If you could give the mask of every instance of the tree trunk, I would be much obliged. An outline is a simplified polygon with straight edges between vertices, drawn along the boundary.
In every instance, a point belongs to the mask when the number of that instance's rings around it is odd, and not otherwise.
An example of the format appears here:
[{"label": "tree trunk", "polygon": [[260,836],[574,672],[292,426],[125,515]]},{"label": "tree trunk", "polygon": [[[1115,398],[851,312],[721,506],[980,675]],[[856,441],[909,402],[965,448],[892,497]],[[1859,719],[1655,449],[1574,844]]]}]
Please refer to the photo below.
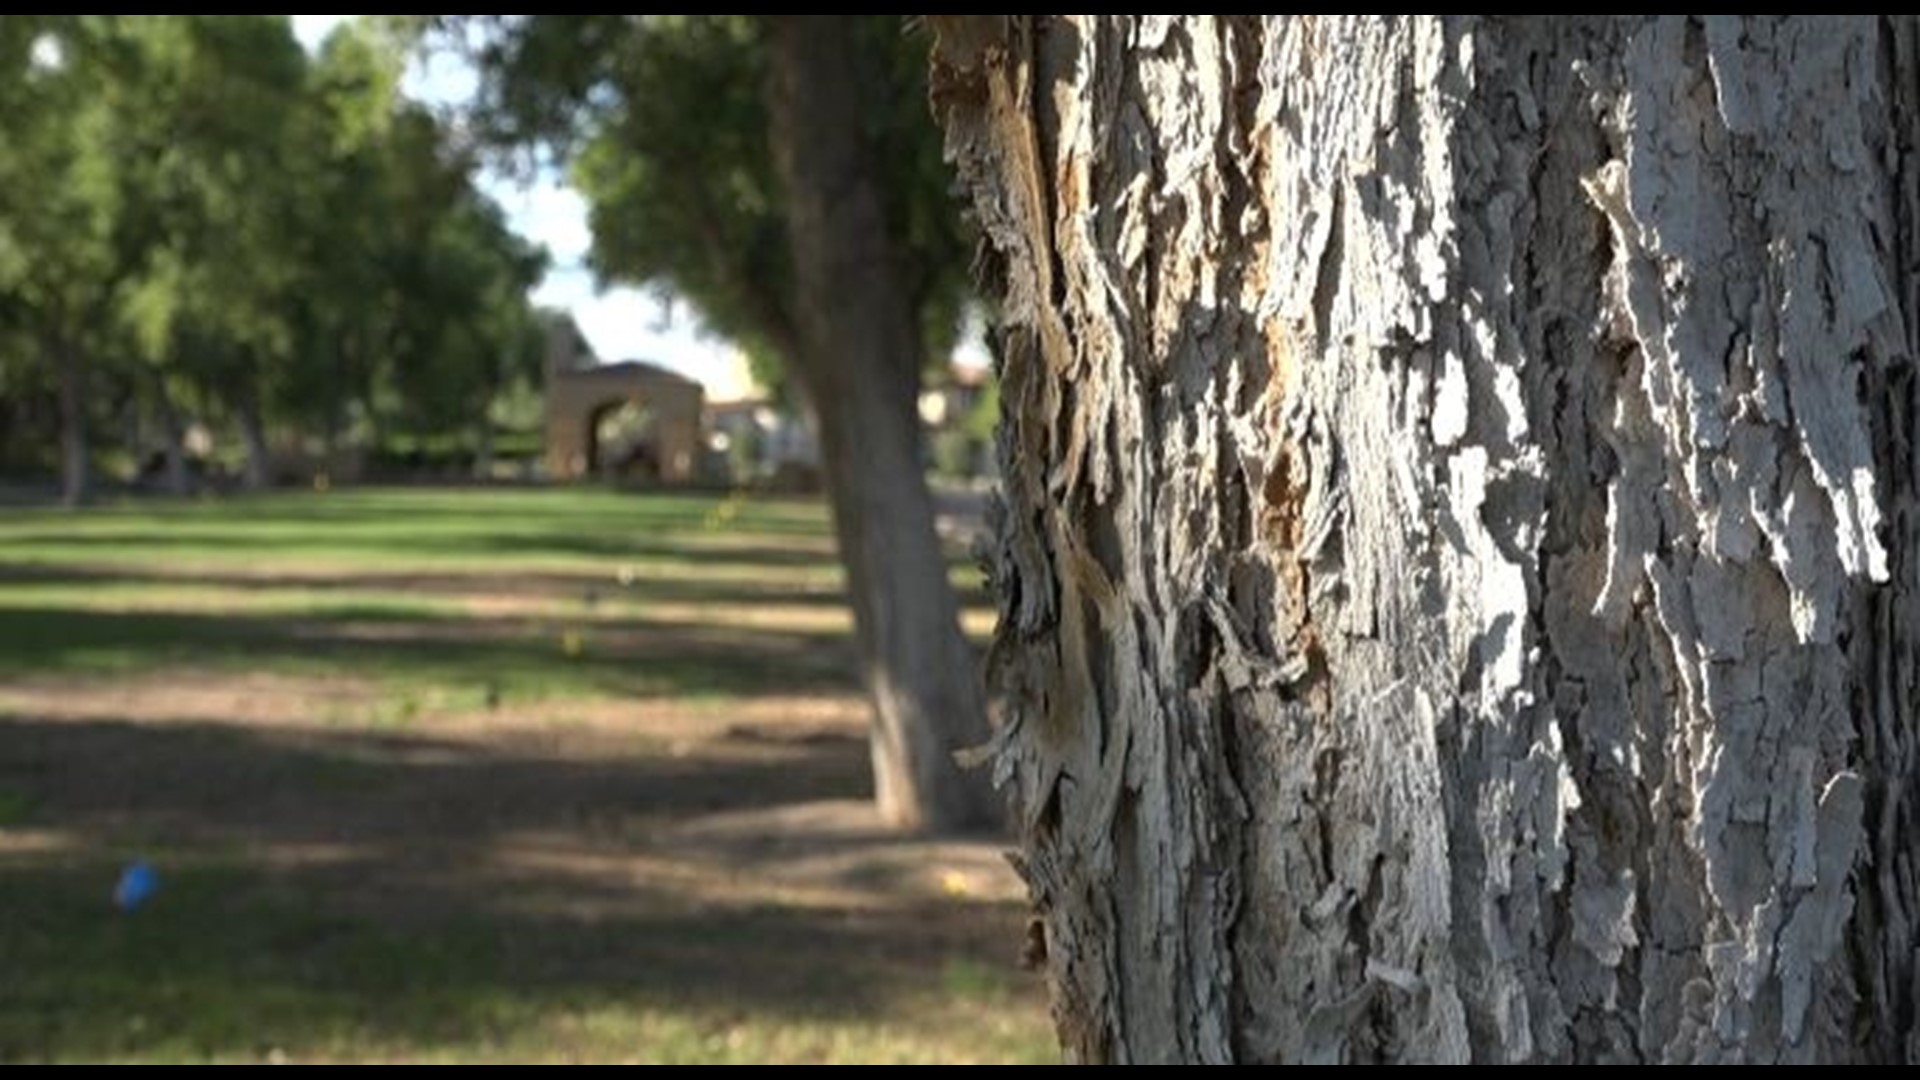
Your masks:
[{"label": "tree trunk", "polygon": [[340,448],[340,437],[344,426],[346,406],[344,385],[346,381],[343,371],[346,365],[344,354],[346,347],[344,343],[337,343],[328,351],[329,361],[327,388],[327,400],[323,433],[323,453],[327,470],[337,469],[337,458]]},{"label": "tree trunk", "polygon": [[493,479],[495,442],[493,424],[490,417],[484,415],[484,409],[483,414],[477,423],[475,433],[475,461],[473,470],[474,478],[484,482]]},{"label": "tree trunk", "polygon": [[876,795],[883,817],[901,828],[951,832],[991,821],[991,796],[983,777],[961,773],[951,755],[986,741],[985,713],[975,661],[958,625],[958,610],[933,522],[933,506],[923,473],[917,411],[919,331],[899,282],[899,257],[888,231],[864,131],[862,91],[845,21],[837,17],[772,18],[771,138],[787,189],[800,322],[793,364],[819,414],[824,471],[854,614],[863,674],[877,708],[872,741]]},{"label": "tree trunk", "polygon": [[154,378],[154,399],[164,445],[164,482],[166,492],[176,496],[185,496],[191,494],[192,485],[186,448],[186,424],[180,408],[174,400],[164,376],[156,374]]},{"label": "tree trunk", "polygon": [[[252,491],[264,490],[271,485],[272,477],[270,451],[266,437],[261,404],[257,389],[250,385],[244,385],[239,388],[237,400],[237,417],[245,455],[242,479],[243,488]],[[243,377],[243,383],[250,381]]]},{"label": "tree trunk", "polygon": [[997,767],[1017,793],[1031,895],[1043,918],[1056,1020],[1070,1054],[1091,1061],[1898,1061],[1916,1058],[1915,708],[1920,666],[1915,357],[1920,354],[1920,31],[1909,17],[936,18],[935,98],[1006,282],[1001,459],[1009,505],[997,543],[1001,620],[991,677],[1006,706]]},{"label": "tree trunk", "polygon": [[88,423],[88,384],[85,355],[80,348],[62,341],[54,346],[53,353],[58,370],[58,394],[61,428],[61,501],[68,506],[77,506],[86,502],[91,494],[92,483]]}]

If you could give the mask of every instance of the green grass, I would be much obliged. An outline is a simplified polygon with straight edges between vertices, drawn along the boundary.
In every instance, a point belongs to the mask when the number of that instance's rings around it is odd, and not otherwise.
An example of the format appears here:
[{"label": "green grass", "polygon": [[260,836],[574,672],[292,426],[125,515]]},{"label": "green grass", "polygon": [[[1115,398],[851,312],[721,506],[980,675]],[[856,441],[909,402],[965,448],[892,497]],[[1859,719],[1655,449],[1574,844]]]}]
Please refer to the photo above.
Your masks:
[{"label": "green grass", "polygon": [[[761,635],[775,663],[739,664],[738,633],[720,645],[648,624],[647,609],[662,602],[838,607],[839,576],[819,503],[771,501],[739,504],[708,496],[623,496],[597,491],[377,491],[324,494],[280,494],[197,503],[136,500],[75,514],[57,510],[14,512],[0,526],[0,678],[64,672],[99,674],[156,670],[238,670],[308,675],[346,669],[391,683],[395,692],[469,690],[487,683],[519,696],[708,695],[850,685],[851,664],[802,631]],[[485,619],[482,637],[467,609],[496,595],[522,600],[512,618]],[[716,507],[735,506],[725,526],[713,526]]]},{"label": "green grass", "polygon": [[0,788],[0,828],[23,825],[28,822],[38,802],[35,796],[23,790],[12,788]]},{"label": "green grass", "polygon": [[[793,701],[850,700],[858,685],[826,513],[817,501],[569,490],[345,490],[196,501],[133,500],[84,510],[12,509],[0,518],[0,1062],[517,1061],[769,1062],[1050,1061],[1056,1056],[1032,979],[1010,967],[1022,914],[1014,904],[898,892],[899,871],[849,869],[825,892],[768,878],[754,862],[791,839],[750,837],[732,847],[683,849],[661,840],[687,819],[865,796],[868,776],[858,728],[798,729],[796,741],[732,739],[742,709],[778,719]],[[147,907],[123,914],[108,902],[118,870],[136,856],[160,866],[164,887]],[[819,858],[857,863],[885,845],[827,835]],[[955,580],[976,591],[979,577],[956,552]]]},{"label": "green grass", "polygon": [[338,491],[324,495],[281,493],[179,502],[135,498],[74,514],[59,510],[11,512],[0,532],[8,561],[60,564],[94,556],[141,566],[229,564],[237,557],[267,554],[275,564],[356,566],[399,559],[416,568],[482,566],[490,570],[612,566],[612,560],[636,560],[646,564],[682,565],[719,559],[748,567],[789,566],[834,579],[823,506],[803,500],[755,500],[739,504],[723,529],[709,520],[725,498],[706,495],[652,495],[642,498],[595,490],[431,490],[375,489]]},{"label": "green grass", "polygon": [[914,966],[875,955],[857,924],[829,925],[772,908],[579,922],[436,900],[432,914],[373,914],[324,908],[303,894],[301,883],[219,864],[174,866],[152,902],[128,915],[106,904],[115,868],[103,863],[0,877],[1,942],[10,977],[0,981],[0,1061],[184,1063],[269,1061],[640,1061],[663,1064],[786,1062],[1046,1062],[1056,1057],[1015,974],[957,960],[963,979],[922,978]]}]

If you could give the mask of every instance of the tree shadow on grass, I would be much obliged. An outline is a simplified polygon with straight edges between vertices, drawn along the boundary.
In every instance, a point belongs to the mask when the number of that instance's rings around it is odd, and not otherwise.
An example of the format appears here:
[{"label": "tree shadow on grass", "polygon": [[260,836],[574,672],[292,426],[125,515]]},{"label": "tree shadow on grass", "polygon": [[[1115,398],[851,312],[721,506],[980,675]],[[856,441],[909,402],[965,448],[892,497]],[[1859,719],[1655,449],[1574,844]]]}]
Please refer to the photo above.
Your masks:
[{"label": "tree shadow on grass", "polygon": [[[354,571],[320,570],[280,574],[211,571],[201,567],[181,569],[153,567],[137,570],[98,564],[43,565],[0,561],[0,586],[12,582],[50,586],[79,585],[160,585],[262,591],[294,588],[317,591],[387,590],[430,598],[463,596],[478,593],[522,597],[581,598],[591,593],[636,602],[698,602],[767,605],[846,605],[846,594],[837,586],[771,574],[763,581],[711,580],[689,575],[645,574],[622,579],[609,572],[526,571],[511,573],[367,569]],[[991,606],[993,598],[983,584],[955,590],[962,608]]]},{"label": "tree shadow on grass", "polygon": [[[280,548],[290,555],[306,550],[327,556],[374,556],[406,560],[419,557],[488,559],[517,556],[532,558],[575,557],[634,560],[654,564],[740,568],[766,567],[770,574],[811,567],[827,573],[837,567],[831,552],[809,547],[750,542],[735,538],[711,539],[690,531],[640,531],[618,534],[491,531],[457,534],[405,530],[388,533],[321,530],[285,542]],[[137,552],[143,560],[178,552],[257,552],[273,541],[242,527],[195,521],[136,537],[80,530],[34,530],[29,537],[33,543],[68,552],[107,554],[117,551]]]},{"label": "tree shadow on grass", "polygon": [[[819,912],[775,908],[591,919],[450,909],[431,921],[332,911],[307,897],[297,875],[268,878],[232,869],[189,867],[170,871],[152,907],[125,918],[106,907],[101,897],[102,864],[8,870],[0,889],[0,911],[12,907],[6,893],[32,893],[33,911],[9,911],[8,978],[0,989],[0,1062],[262,1059],[279,1050],[297,1059],[415,1057],[450,1051],[464,1057],[490,1057],[489,1044],[528,1045],[527,1030],[592,1012],[663,1013],[696,1030],[719,1031],[749,1017],[758,1025],[887,1023],[898,1005],[926,1011],[950,955],[981,952],[973,942],[918,939],[927,953],[914,963],[898,951],[928,923],[924,912]],[[641,1027],[627,1052],[640,1057],[674,1056],[645,1042]]]},{"label": "tree shadow on grass", "polygon": [[[720,493],[652,492],[623,495],[578,489],[510,490],[497,488],[363,487],[317,497],[301,491],[231,494],[209,499],[135,498],[89,507],[78,517],[70,509],[43,507],[26,511],[36,532],[47,527],[66,532],[85,532],[87,522],[105,525],[162,522],[212,523],[235,529],[281,525],[317,525],[346,532],[356,528],[392,529],[397,521],[416,531],[483,531],[506,514],[552,524],[556,531],[687,530],[698,528],[729,497]],[[783,498],[760,495],[736,506],[728,521],[745,532],[817,538],[824,530],[825,506],[818,498]]]},{"label": "tree shadow on grass", "polygon": [[570,623],[563,619],[474,619],[425,615],[382,607],[347,605],[324,612],[298,616],[96,611],[54,607],[0,607],[0,676],[75,674],[190,668],[373,676],[510,692],[696,696],[740,696],[783,692],[851,689],[856,685],[851,649],[844,634],[649,623],[643,618]]},{"label": "tree shadow on grass", "polygon": [[[0,835],[0,1061],[259,1058],[277,1049],[297,1058],[420,1056],[446,1047],[465,1057],[530,1053],[525,1032],[561,1030],[569,1018],[607,1009],[625,1017],[660,1014],[697,1033],[747,1021],[772,1029],[801,1024],[940,1024],[942,968],[959,957],[994,974],[987,1007],[1006,1007],[1019,986],[1005,959],[1019,914],[1006,907],[962,911],[921,896],[822,892],[799,899],[761,884],[755,865],[721,846],[686,847],[659,838],[709,810],[767,808],[866,794],[865,749],[857,739],[807,740],[695,758],[631,752],[565,760],[475,741],[203,724],[144,725],[0,718],[0,787],[29,809]],[[116,870],[136,854],[154,860],[164,885],[149,904],[131,914],[114,911],[108,899]],[[857,830],[821,842],[844,851],[888,841]],[[678,1057],[688,1050],[634,1044],[633,1055]]]}]

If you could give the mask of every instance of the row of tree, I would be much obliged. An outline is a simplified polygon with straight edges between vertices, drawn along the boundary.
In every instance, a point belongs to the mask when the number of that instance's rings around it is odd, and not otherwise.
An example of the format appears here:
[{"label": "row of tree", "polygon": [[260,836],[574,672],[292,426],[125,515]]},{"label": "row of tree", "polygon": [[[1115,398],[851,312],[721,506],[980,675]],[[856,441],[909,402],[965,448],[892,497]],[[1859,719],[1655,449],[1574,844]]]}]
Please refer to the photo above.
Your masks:
[{"label": "row of tree", "polygon": [[474,187],[472,157],[457,130],[399,94],[407,43],[378,22],[347,26],[310,58],[284,16],[39,16],[0,20],[0,314],[0,461],[42,465],[57,426],[62,493],[71,502],[87,498],[100,425],[110,419],[141,433],[134,452],[164,459],[164,482],[179,490],[190,483],[186,433],[196,424],[239,447],[246,484],[267,483],[275,444],[298,441],[329,457],[351,439],[378,442],[388,432],[439,437],[485,426],[489,408],[511,385],[537,379],[541,333],[527,294],[544,270],[545,254],[510,231],[499,209]]},{"label": "row of tree", "polygon": [[984,775],[963,776],[951,754],[986,741],[985,705],[936,534],[917,402],[924,368],[947,357],[972,294],[967,274],[972,251],[927,102],[927,39],[892,16],[827,17],[545,15],[429,17],[440,39],[464,47],[482,76],[474,131],[491,145],[548,152],[568,169],[590,204],[593,268],[606,278],[659,285],[694,302],[710,325],[746,349],[762,382],[812,411],[865,678],[875,701],[873,756],[876,796],[884,817],[900,827],[949,830],[978,825],[994,816]]},{"label": "row of tree", "polygon": [[[960,828],[990,817],[983,782],[962,779],[949,755],[985,740],[984,708],[933,524],[917,405],[922,368],[951,349],[968,296],[968,249],[926,102],[926,40],[890,17],[779,20],[726,16],[379,17],[352,22],[309,58],[283,16],[33,17],[0,21],[0,466],[56,443],[66,499],[83,501],[90,482],[89,421],[133,419],[169,487],[186,488],[188,424],[225,435],[252,486],[270,481],[275,446],[298,440],[329,460],[345,438],[384,446],[389,431],[427,437],[489,427],[489,405],[537,376],[543,335],[524,295],[543,270],[543,255],[514,236],[471,180],[478,153],[531,157],[567,170],[591,203],[594,268],[603,278],[656,285],[693,301],[708,322],[755,357],[762,382],[814,412],[867,678],[876,700],[875,782],[886,817],[906,827]],[[402,99],[399,78],[424,33],[430,47],[460,44],[482,78],[476,105],[452,123]]]}]

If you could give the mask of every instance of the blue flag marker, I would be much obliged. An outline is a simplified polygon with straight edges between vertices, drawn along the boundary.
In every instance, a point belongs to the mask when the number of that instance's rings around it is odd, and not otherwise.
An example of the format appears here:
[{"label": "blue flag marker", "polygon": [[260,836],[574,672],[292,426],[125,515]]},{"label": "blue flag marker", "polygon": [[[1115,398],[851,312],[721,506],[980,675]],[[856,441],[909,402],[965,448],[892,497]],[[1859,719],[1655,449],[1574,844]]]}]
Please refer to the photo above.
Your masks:
[{"label": "blue flag marker", "polygon": [[123,911],[131,911],[139,907],[157,891],[160,883],[157,874],[151,866],[143,861],[135,861],[124,869],[115,888],[113,897],[115,905]]}]

